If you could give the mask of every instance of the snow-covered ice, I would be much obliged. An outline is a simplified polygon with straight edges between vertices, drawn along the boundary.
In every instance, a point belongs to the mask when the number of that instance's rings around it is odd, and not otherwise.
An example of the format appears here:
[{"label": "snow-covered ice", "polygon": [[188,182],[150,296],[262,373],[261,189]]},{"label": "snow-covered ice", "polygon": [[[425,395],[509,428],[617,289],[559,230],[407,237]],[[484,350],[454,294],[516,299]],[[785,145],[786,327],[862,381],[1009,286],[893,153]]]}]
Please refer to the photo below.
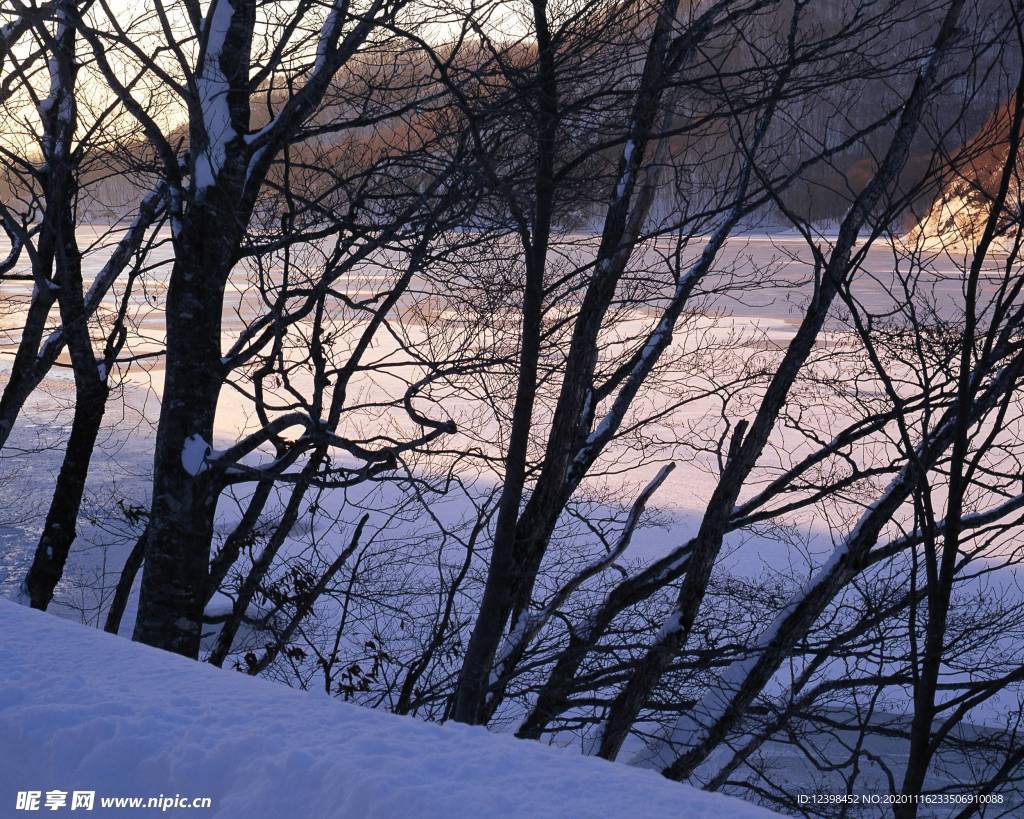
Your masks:
[{"label": "snow-covered ice", "polygon": [[[0,814],[13,813],[18,790],[95,790],[99,815],[99,797],[174,795],[212,798],[211,810],[172,810],[160,814],[277,819],[281,817],[599,817],[726,817],[744,819],[774,815],[753,805],[665,780],[653,772],[458,725],[435,725],[359,707],[191,661],[6,601],[0,601],[0,759]],[[124,809],[109,809],[109,815],[129,815]]]}]

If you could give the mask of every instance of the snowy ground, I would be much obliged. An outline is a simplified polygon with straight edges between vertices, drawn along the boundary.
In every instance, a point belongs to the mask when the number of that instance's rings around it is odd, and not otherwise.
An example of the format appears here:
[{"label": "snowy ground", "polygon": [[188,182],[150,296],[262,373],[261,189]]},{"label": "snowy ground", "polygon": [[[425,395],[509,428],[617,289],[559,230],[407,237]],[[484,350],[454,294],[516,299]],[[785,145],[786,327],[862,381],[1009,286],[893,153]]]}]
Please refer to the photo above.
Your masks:
[{"label": "snowy ground", "polygon": [[430,724],[362,708],[203,665],[0,600],[0,667],[4,672],[0,687],[0,815],[30,815],[15,811],[17,791],[86,791],[96,791],[94,814],[145,815],[158,809],[126,813],[124,809],[100,809],[101,797],[172,796],[212,798],[210,810],[170,809],[166,814],[277,819],[281,817],[610,817],[766,817],[773,814],[755,806],[667,781],[657,774],[463,726]]}]

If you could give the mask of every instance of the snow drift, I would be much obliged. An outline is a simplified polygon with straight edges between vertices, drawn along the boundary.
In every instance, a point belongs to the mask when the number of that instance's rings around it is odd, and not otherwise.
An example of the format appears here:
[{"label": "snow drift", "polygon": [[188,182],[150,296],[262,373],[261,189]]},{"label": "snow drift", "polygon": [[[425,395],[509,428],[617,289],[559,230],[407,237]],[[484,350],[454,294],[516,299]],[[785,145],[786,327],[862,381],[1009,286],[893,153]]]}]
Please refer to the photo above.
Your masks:
[{"label": "snow drift", "polygon": [[[194,662],[0,600],[0,806],[0,815],[33,815],[15,811],[17,791],[96,791],[95,815],[182,815],[279,819],[283,817],[607,817],[766,817],[773,814],[747,803],[670,782],[654,773],[459,725],[435,725],[362,708]],[[212,798],[212,808],[204,810],[101,810],[100,797],[177,795]]]}]

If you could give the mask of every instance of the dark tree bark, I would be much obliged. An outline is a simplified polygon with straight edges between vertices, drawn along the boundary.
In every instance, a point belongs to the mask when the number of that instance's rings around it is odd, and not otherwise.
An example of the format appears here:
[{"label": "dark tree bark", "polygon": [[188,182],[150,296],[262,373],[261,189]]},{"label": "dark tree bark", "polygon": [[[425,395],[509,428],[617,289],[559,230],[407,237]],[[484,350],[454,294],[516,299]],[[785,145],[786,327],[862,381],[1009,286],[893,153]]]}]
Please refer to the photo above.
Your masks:
[{"label": "dark tree bark", "polygon": [[[547,9],[542,3],[534,3],[534,22],[538,38],[539,133],[536,201],[543,231],[533,237],[534,254],[527,257],[527,285],[516,404],[493,548],[484,593],[460,676],[452,718],[469,723],[485,721],[497,699],[485,708],[493,662],[510,616],[514,624],[526,614],[546,546],[563,508],[587,470],[571,463],[592,423],[595,401],[593,381],[598,352],[598,334],[650,208],[656,185],[656,172],[642,183],[644,157],[661,114],[661,104],[669,79],[685,65],[699,43],[711,33],[723,15],[741,5],[747,11],[771,4],[771,0],[744,5],[731,0],[716,1],[682,36],[673,31],[678,3],[671,0],[658,7],[629,121],[629,127],[594,266],[573,330],[564,375],[541,470],[524,508],[520,512],[525,480],[525,448],[530,426],[537,379],[536,359],[540,342],[539,333],[527,332],[533,305],[529,291],[531,278],[543,283],[545,257],[536,252],[541,238],[546,246],[550,234],[551,206],[555,193],[555,138],[558,118],[556,46],[547,33]],[[525,389],[529,401],[519,401]],[[589,454],[591,464],[600,449]]]},{"label": "dark tree bark", "polygon": [[[194,78],[198,96],[191,101],[190,124],[189,186],[184,188],[175,154],[158,127],[129,96],[108,64],[101,65],[105,78],[141,122],[161,155],[169,184],[178,184],[179,211],[171,210],[175,256],[167,292],[167,345],[164,388],[154,458],[153,494],[139,608],[133,639],[197,659],[202,617],[208,587],[209,555],[219,486],[219,470],[208,468],[205,458],[194,457],[210,447],[219,393],[230,366],[221,356],[221,325],[225,286],[238,257],[240,245],[270,165],[320,103],[336,73],[362,45],[383,17],[396,14],[402,3],[389,6],[376,0],[353,22],[342,3],[329,14],[317,39],[315,68],[267,126],[250,135],[251,55],[257,6],[255,0],[215,0],[202,27],[200,58]],[[98,57],[103,50],[93,34],[91,44]]]},{"label": "dark tree bark", "polygon": [[[249,129],[248,83],[255,10],[254,0],[217,0],[208,12],[197,81],[210,89],[196,101],[199,116],[192,116],[191,199],[175,219],[174,260],[167,292],[165,377],[154,459],[153,492],[138,614],[133,635],[136,640],[195,658],[198,654],[218,484],[203,460],[186,458],[187,447],[200,454],[212,439],[214,418],[225,371],[220,348],[224,291],[249,214],[252,198],[245,195],[250,152],[242,137]],[[227,104],[229,122],[217,121],[214,114]],[[226,96],[226,102],[212,99],[214,94]]]},{"label": "dark tree bark", "polygon": [[73,423],[42,534],[25,581],[31,605],[44,610],[52,598],[76,534],[76,523],[96,439],[105,409],[107,394],[105,367],[97,362],[92,345],[84,300],[80,253],[75,235],[75,200],[77,191],[71,141],[77,124],[75,94],[76,58],[76,13],[73,3],[57,3],[56,33],[53,39],[54,56],[50,63],[51,93],[41,108],[44,125],[44,145],[47,209],[53,213],[55,289],[61,319],[71,359],[76,391]]},{"label": "dark tree bark", "polygon": [[49,509],[33,560],[25,580],[31,606],[40,609],[46,609],[63,574],[65,564],[76,535],[76,524],[94,447],[106,406],[108,392],[105,382],[78,389],[72,426]]},{"label": "dark tree bark", "polygon": [[138,572],[142,565],[145,552],[145,545],[148,534],[148,529],[142,532],[136,540],[126,560],[118,579],[105,622],[104,630],[109,633],[118,634],[120,626],[127,603]]},{"label": "dark tree bark", "polygon": [[224,373],[220,358],[221,315],[225,285],[237,237],[237,213],[225,203],[204,202],[194,205],[175,244],[176,255],[167,295],[167,346],[164,390],[155,449],[152,505],[138,616],[133,636],[136,640],[193,657],[198,655],[216,500],[213,474],[201,464],[192,471],[183,462],[187,447],[202,449],[212,440],[214,417]]},{"label": "dark tree bark", "polygon": [[519,352],[519,371],[509,440],[505,457],[505,470],[487,579],[458,680],[451,716],[456,721],[475,724],[483,717],[485,699],[491,668],[513,601],[517,567],[515,559],[515,532],[526,478],[527,454],[536,394],[543,302],[544,274],[553,213],[555,145],[558,123],[558,93],[555,47],[548,29],[545,0],[533,0],[533,19],[538,43],[537,158],[534,185],[535,206],[529,231],[523,225],[526,279],[522,305],[522,334]]}]

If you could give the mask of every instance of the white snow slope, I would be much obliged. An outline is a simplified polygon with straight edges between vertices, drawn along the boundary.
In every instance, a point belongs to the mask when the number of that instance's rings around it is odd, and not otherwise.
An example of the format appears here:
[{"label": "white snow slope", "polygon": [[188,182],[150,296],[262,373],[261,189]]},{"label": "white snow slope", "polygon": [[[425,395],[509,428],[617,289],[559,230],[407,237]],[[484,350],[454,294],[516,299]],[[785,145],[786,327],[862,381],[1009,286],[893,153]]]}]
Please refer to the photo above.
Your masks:
[{"label": "white snow slope", "polygon": [[[69,805],[51,813],[45,806],[46,791],[96,791],[94,811],[80,815],[180,815],[269,819],[319,817],[666,817],[754,819],[773,815],[747,803],[667,781],[655,773],[458,725],[436,725],[362,708],[194,662],[4,601],[0,601],[0,816],[33,816],[16,808],[17,791],[42,791],[39,815],[72,814]],[[212,808],[101,809],[101,797],[163,796],[211,797]]]}]

